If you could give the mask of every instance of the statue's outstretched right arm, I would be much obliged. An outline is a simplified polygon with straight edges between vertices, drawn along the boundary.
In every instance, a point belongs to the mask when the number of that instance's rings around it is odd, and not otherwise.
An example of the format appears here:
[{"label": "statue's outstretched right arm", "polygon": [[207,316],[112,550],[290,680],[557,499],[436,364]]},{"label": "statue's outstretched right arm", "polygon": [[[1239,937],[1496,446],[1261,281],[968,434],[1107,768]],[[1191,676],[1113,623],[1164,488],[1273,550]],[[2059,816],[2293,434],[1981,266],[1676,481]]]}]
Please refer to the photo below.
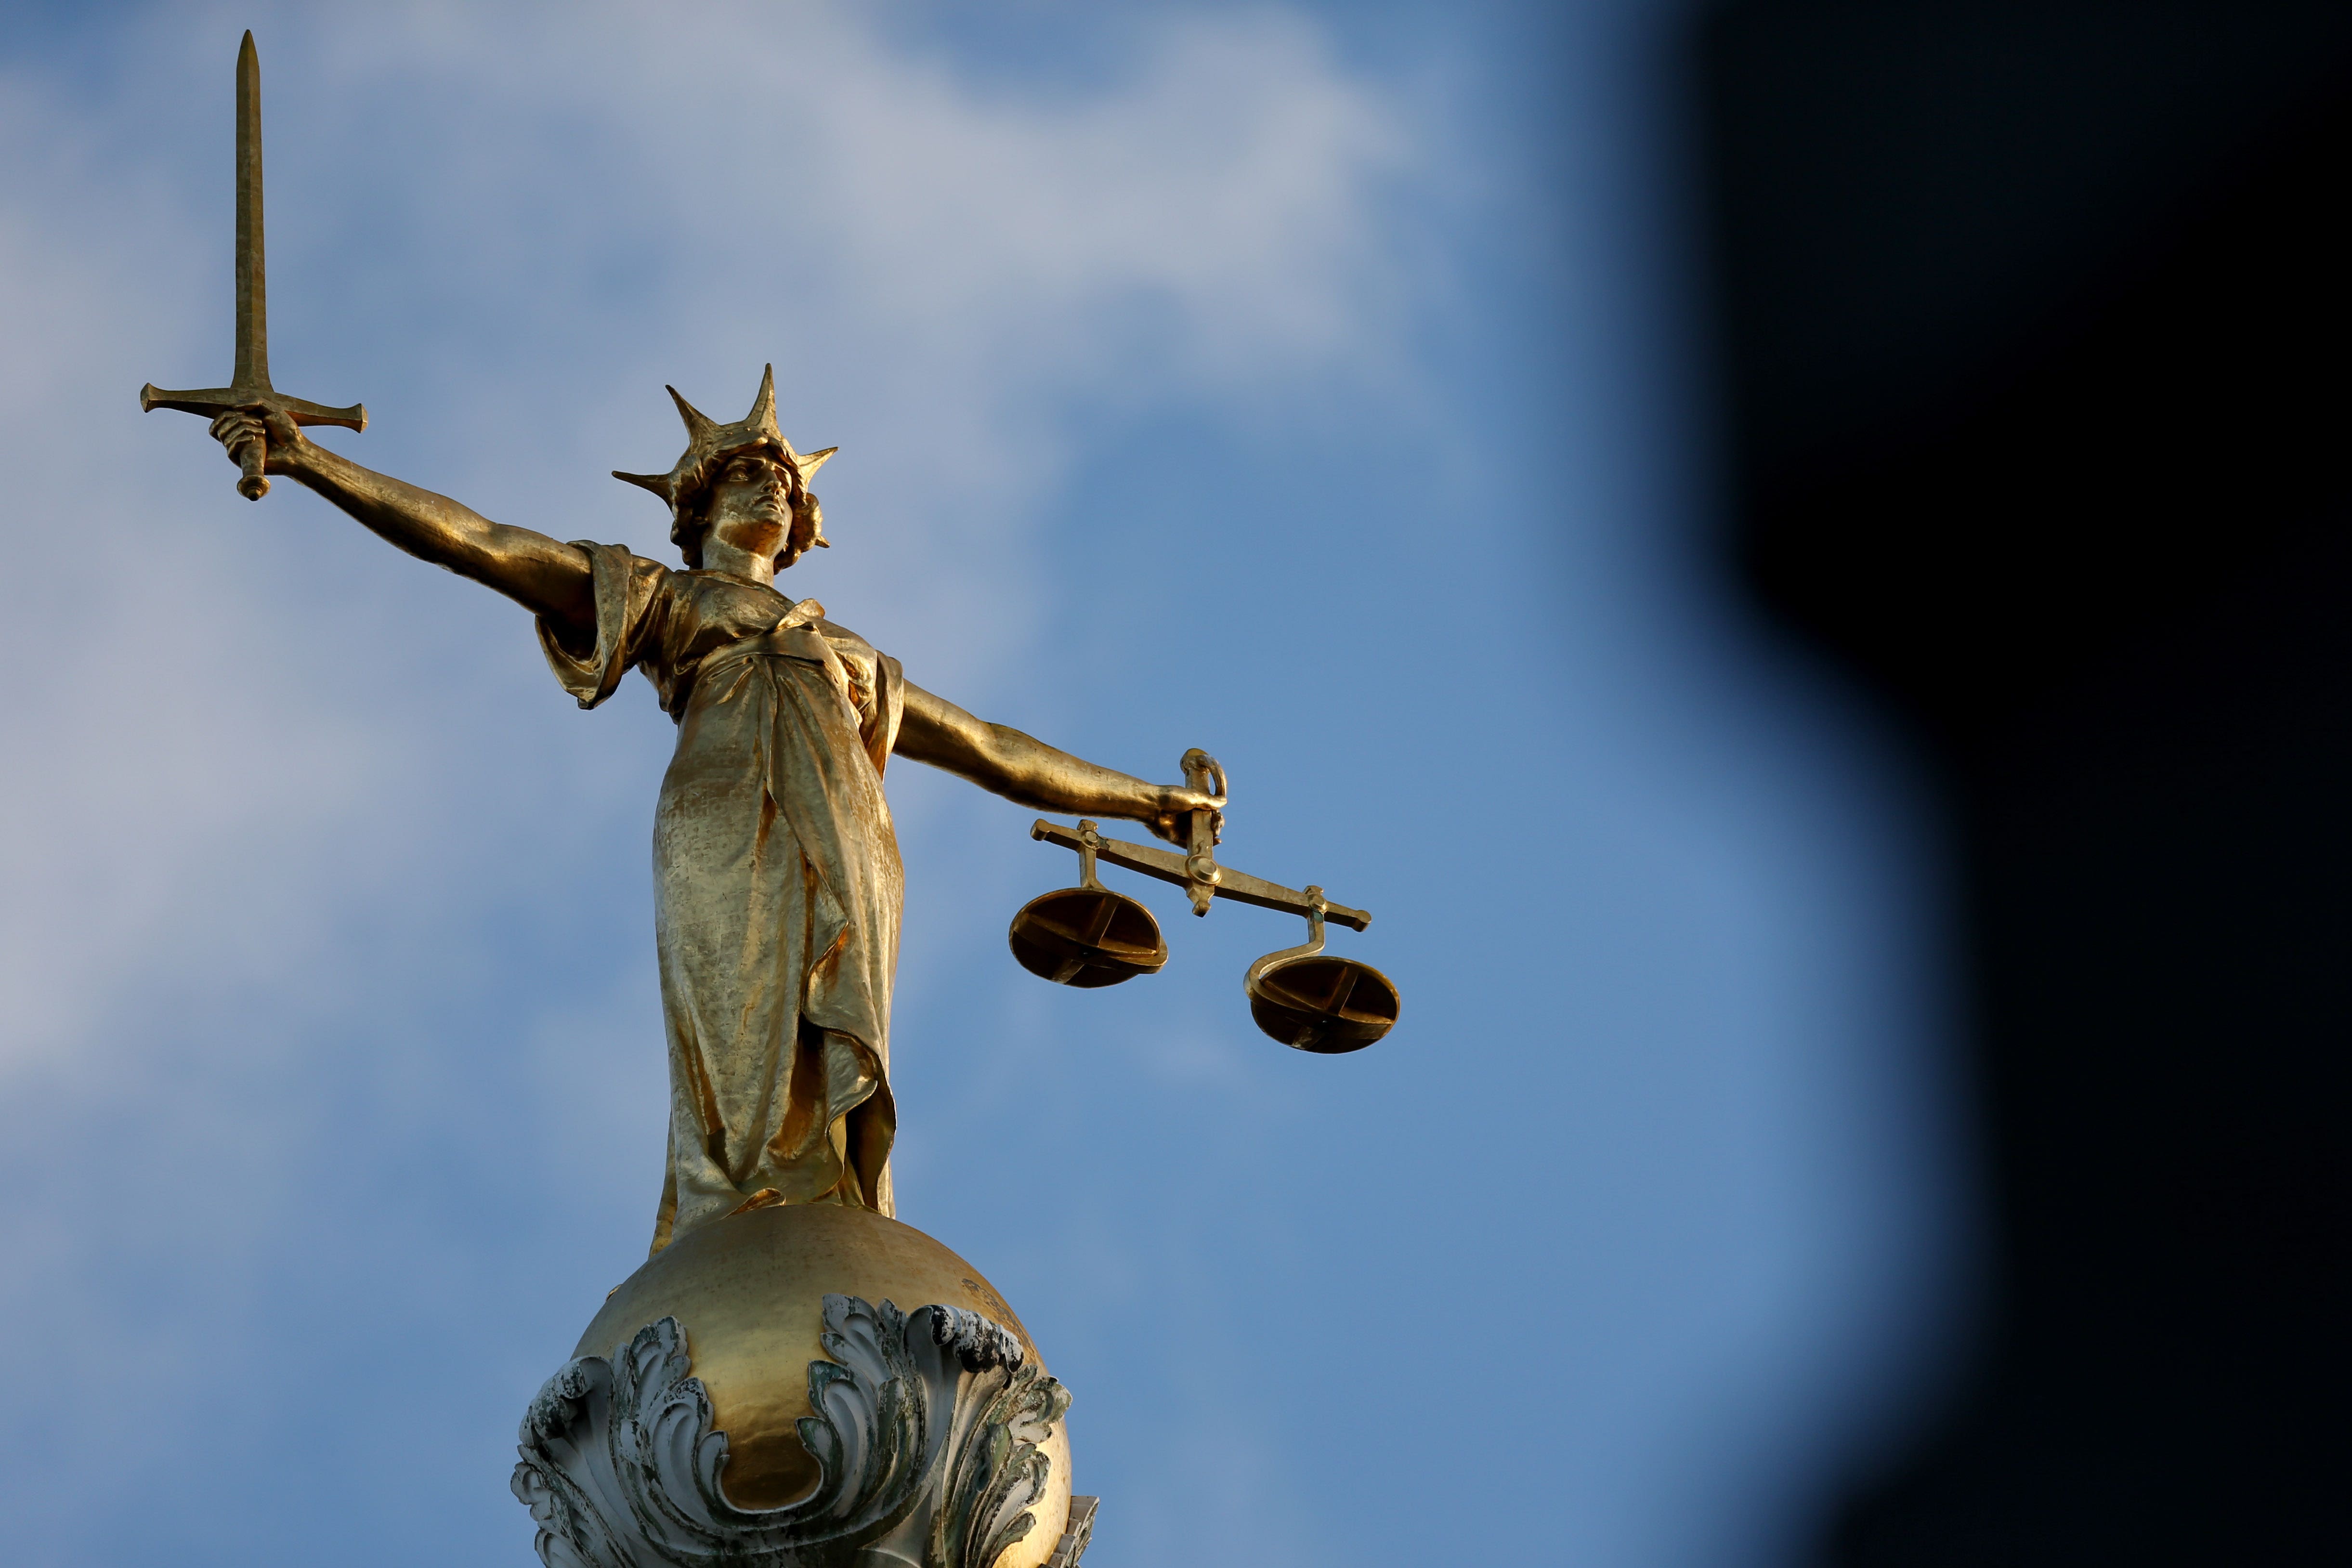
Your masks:
[{"label": "statue's outstretched right arm", "polygon": [[566,643],[593,643],[595,622],[591,560],[584,551],[532,531],[493,522],[455,500],[366,468],[307,439],[284,414],[257,408],[221,415],[211,430],[231,455],[257,436],[267,440],[266,473],[289,477],[312,489],[398,548],[501,592],[551,623]]}]

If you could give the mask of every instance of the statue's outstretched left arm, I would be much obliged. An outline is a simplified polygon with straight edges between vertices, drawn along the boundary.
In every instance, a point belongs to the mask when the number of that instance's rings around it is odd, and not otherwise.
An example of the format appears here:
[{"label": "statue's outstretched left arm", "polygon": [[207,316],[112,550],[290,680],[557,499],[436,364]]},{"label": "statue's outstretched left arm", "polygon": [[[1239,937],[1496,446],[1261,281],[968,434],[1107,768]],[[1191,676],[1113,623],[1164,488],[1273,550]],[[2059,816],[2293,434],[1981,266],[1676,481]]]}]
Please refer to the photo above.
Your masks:
[{"label": "statue's outstretched left arm", "polygon": [[982,721],[953,704],[908,682],[895,752],[950,772],[1029,808],[1087,816],[1113,817],[1144,822],[1158,836],[1172,843],[1185,843],[1186,815],[1198,810],[1222,811],[1225,798],[1181,785],[1159,785],[1087,762],[1015,730]]}]

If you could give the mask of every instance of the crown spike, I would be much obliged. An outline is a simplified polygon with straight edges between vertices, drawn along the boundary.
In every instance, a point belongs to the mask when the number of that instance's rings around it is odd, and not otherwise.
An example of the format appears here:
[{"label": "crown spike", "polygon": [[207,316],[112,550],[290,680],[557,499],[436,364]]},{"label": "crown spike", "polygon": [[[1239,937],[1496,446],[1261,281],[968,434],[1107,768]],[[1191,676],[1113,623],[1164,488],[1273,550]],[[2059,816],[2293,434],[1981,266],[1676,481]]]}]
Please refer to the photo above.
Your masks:
[{"label": "crown spike", "polygon": [[803,481],[815,473],[830,457],[840,449],[836,447],[831,447],[814,452],[796,455],[796,466]]},{"label": "crown spike", "polygon": [[688,431],[690,441],[698,442],[718,428],[717,424],[697,409],[672,386],[665,386],[673,399]]},{"label": "crown spike", "polygon": [[652,492],[667,501],[672,500],[672,479],[667,475],[647,475],[612,470],[613,477]]},{"label": "crown spike", "polygon": [[751,411],[743,422],[746,426],[761,434],[774,436],[781,443],[782,436],[776,420],[772,363],[764,367],[762,382]]}]

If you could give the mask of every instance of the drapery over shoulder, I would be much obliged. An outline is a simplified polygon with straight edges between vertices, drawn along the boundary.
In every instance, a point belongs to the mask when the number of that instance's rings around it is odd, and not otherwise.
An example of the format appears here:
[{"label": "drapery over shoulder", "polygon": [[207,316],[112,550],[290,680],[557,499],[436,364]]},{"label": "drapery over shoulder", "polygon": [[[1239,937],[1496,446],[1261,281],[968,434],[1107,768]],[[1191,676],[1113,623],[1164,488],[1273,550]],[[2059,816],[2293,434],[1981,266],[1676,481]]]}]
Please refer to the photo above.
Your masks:
[{"label": "drapery over shoulder", "polygon": [[585,709],[607,700],[628,668],[643,669],[679,727],[677,749],[662,786],[655,829],[656,933],[671,1075],[670,1148],[653,1250],[677,1232],[755,1202],[841,1202],[892,1212],[887,1159],[896,1127],[888,1080],[888,1015],[903,894],[901,866],[881,781],[904,706],[898,662],[764,584],[709,572],[675,572],[614,546],[581,542],[594,565],[595,644],[583,653],[565,647],[543,620],[539,634],[553,673]]}]

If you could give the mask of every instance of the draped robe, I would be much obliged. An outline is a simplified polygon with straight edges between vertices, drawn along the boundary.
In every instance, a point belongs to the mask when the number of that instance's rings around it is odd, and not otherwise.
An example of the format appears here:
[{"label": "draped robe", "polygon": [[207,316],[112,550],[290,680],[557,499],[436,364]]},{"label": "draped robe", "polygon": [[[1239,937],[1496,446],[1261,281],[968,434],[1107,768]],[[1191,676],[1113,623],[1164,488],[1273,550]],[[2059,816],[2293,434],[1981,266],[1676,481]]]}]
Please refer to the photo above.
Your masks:
[{"label": "draped robe", "polygon": [[593,562],[596,627],[593,650],[568,649],[543,619],[539,637],[557,678],[585,709],[604,701],[631,667],[646,674],[677,726],[677,749],[659,792],[654,842],[656,937],[670,1073],[669,1148],[652,1251],[687,1229],[751,1205],[832,1201],[893,1213],[888,1163],[896,1115],[888,1083],[888,1021],[903,896],[902,868],[881,780],[904,708],[898,663],[767,585],[714,572],[675,571],[617,547],[581,542]]}]

